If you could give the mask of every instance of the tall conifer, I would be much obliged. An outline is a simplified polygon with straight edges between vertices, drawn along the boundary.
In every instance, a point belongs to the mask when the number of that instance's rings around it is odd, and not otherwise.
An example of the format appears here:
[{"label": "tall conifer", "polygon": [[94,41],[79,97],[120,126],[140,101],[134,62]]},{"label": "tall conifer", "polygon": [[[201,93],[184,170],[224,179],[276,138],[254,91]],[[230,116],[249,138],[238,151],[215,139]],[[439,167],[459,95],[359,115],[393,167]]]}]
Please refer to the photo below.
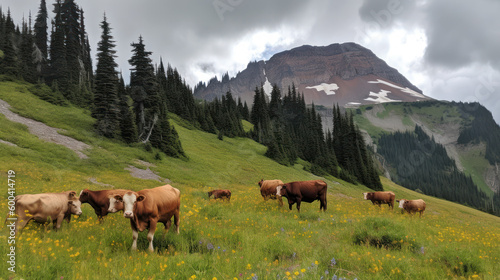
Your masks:
[{"label": "tall conifer", "polygon": [[98,44],[97,65],[95,79],[94,106],[93,111],[93,115],[97,120],[95,125],[98,133],[104,136],[111,138],[116,137],[118,132],[120,111],[118,104],[118,79],[116,70],[117,64],[115,61],[115,46],[109,25],[105,15],[101,24],[102,31],[101,40]]}]

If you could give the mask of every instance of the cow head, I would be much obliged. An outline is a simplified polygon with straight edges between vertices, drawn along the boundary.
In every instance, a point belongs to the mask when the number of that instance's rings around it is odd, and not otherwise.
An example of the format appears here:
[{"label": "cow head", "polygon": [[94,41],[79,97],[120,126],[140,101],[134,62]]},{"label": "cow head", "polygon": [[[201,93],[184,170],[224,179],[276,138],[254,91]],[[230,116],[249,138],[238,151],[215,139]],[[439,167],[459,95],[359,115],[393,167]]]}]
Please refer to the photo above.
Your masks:
[{"label": "cow head", "polygon": [[134,214],[133,213],[134,208],[137,202],[143,201],[147,198],[143,195],[139,195],[136,193],[132,192],[128,192],[123,195],[115,195],[114,198],[117,201],[114,201],[112,205],[110,199],[110,208],[107,210],[110,212],[115,212],[119,210],[116,210],[116,202],[122,202],[123,204],[124,216],[126,218],[133,218]]},{"label": "cow head", "polygon": [[259,187],[263,187],[262,186],[264,179],[261,179],[258,183]]},{"label": "cow head", "polygon": [[69,200],[68,203],[69,209],[71,214],[77,215],[81,215],[82,213],[81,206],[82,202],[80,200],[76,199],[71,199],[73,200]]},{"label": "cow head", "polygon": [[83,203],[89,202],[88,201],[88,189],[85,189],[81,191],[79,196],[79,200]]},{"label": "cow head", "polygon": [[407,202],[407,200],[405,199],[400,199],[402,200],[397,200],[395,201],[399,203],[399,208],[403,209],[404,207],[405,202]]},{"label": "cow head", "polygon": [[120,201],[115,198],[115,195],[111,195],[109,198],[109,204],[108,213],[114,213],[124,209],[123,201],[121,199]]},{"label": "cow head", "polygon": [[276,187],[276,196],[285,196],[287,193],[286,189],[286,185],[280,185]]},{"label": "cow head", "polygon": [[371,192],[367,192],[363,193],[363,195],[365,200],[369,200],[373,197],[373,193]]}]

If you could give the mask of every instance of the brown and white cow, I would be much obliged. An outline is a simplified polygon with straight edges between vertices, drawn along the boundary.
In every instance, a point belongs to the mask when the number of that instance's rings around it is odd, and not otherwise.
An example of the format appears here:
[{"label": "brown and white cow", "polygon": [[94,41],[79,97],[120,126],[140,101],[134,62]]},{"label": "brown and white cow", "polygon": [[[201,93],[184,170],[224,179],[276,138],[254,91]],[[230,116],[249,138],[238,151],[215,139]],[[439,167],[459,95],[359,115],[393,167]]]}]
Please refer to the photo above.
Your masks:
[{"label": "brown and white cow", "polygon": [[394,209],[394,205],[395,195],[393,192],[389,191],[382,191],[380,192],[369,192],[363,193],[365,201],[366,200],[371,200],[373,205],[374,204],[378,204],[379,207],[381,207],[381,204],[387,204],[390,208]]},{"label": "brown and white cow", "polygon": [[260,187],[260,190],[261,194],[264,199],[264,200],[273,199],[277,199],[279,203],[280,206],[283,206],[283,201],[281,196],[277,195],[277,187],[284,184],[281,180],[263,180],[263,179],[257,183]]},{"label": "brown and white cow", "polygon": [[227,189],[222,190],[218,189],[219,190],[213,190],[208,192],[208,197],[209,199],[212,195],[214,198],[215,199],[226,199],[229,201],[230,201],[231,195],[231,191]]},{"label": "brown and white cow", "polygon": [[[82,204],[87,203],[91,205],[99,219],[102,221],[103,217],[107,215],[110,204],[110,200],[114,200],[115,195],[121,195],[125,194],[128,190],[121,189],[105,190],[93,191],[85,189],[80,192],[79,199]],[[119,202],[116,202],[115,207],[115,211],[123,210],[123,203]]]},{"label": "brown and white cow", "polygon": [[426,204],[424,200],[420,199],[414,200],[410,200],[402,199],[397,201],[399,204],[399,208],[406,211],[411,214],[418,212],[420,213],[421,217],[426,208]]},{"label": "brown and white cow", "polygon": [[24,194],[16,196],[15,201],[15,211],[17,216],[16,227],[16,232],[24,228],[31,219],[39,223],[47,223],[51,219],[54,225],[54,229],[59,229],[64,219],[69,223],[71,219],[71,214],[77,215],[81,215],[81,202],[79,201],[75,191],[68,191],[59,193]]},{"label": "brown and white cow", "polygon": [[141,190],[137,192],[129,191],[122,195],[115,195],[115,201],[110,202],[109,212],[116,212],[115,206],[117,202],[122,202],[124,209],[124,217],[130,219],[133,236],[132,250],[137,250],[137,244],[138,232],[150,228],[147,237],[149,244],[149,251],[154,251],[153,244],[154,234],[158,223],[163,223],[165,226],[165,234],[171,226],[171,218],[174,217],[174,222],[176,226],[176,231],[179,235],[180,205],[180,191],[170,185],[163,186],[154,188]]},{"label": "brown and white cow", "polygon": [[316,200],[320,200],[320,210],[326,211],[327,207],[327,185],[324,181],[320,180],[314,180],[310,181],[300,181],[287,183],[277,187],[277,191],[276,195],[287,197],[289,205],[289,209],[291,210],[294,203],[297,203],[297,209],[300,213],[300,206],[301,202],[306,202],[310,203]]}]

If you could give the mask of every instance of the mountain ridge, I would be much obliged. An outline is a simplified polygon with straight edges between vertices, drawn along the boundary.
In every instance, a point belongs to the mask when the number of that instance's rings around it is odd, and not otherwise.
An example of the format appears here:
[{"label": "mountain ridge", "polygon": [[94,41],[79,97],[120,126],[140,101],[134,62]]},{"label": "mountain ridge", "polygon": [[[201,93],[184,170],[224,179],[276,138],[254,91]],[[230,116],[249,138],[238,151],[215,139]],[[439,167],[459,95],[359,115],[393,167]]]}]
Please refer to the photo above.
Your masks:
[{"label": "mountain ridge", "polygon": [[356,43],[349,42],[341,44],[337,43],[326,46],[317,46],[305,45],[275,54],[268,60],[250,62],[245,69],[232,78],[226,73],[220,81],[215,77],[206,84],[200,83],[195,87],[194,94],[195,98],[210,100],[221,96],[229,91],[234,95],[249,103],[253,102],[253,94],[256,87],[262,86],[268,95],[275,83],[281,90],[294,85],[304,94],[306,102],[330,107],[337,102],[341,107],[390,102],[410,102],[430,99],[417,87],[395,69],[379,58],[370,50]]}]

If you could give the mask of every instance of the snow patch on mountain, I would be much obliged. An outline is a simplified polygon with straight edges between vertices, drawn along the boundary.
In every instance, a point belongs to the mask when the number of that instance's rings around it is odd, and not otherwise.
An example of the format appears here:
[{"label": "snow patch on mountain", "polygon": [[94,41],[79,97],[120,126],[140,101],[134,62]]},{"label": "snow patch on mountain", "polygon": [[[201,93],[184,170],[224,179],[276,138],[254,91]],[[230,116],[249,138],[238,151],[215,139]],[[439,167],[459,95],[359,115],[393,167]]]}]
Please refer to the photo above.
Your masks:
[{"label": "snow patch on mountain", "polygon": [[400,90],[403,92],[408,93],[414,97],[426,99],[427,97],[413,90],[408,88],[409,87],[404,88],[391,83],[380,79],[377,79],[377,81],[368,81],[368,83],[372,83],[374,84],[378,83],[386,85]]},{"label": "snow patch on mountain", "polygon": [[263,87],[265,94],[270,98],[271,98],[272,86],[268,79],[266,75],[265,69],[263,69],[263,73],[265,78],[265,83],[264,81]]},{"label": "snow patch on mountain", "polygon": [[319,91],[323,91],[328,95],[335,95],[336,92],[335,91],[339,89],[338,85],[334,83],[329,84],[325,83],[322,83],[322,84],[314,86],[309,86],[305,88],[308,89],[316,89],[319,93]]},{"label": "snow patch on mountain", "polygon": [[370,91],[369,96],[372,96],[365,99],[363,100],[370,101],[371,101],[375,103],[397,102],[401,102],[401,100],[394,100],[387,97],[387,93],[390,93],[390,91],[384,90],[379,90],[381,91],[377,93],[371,92]]}]

